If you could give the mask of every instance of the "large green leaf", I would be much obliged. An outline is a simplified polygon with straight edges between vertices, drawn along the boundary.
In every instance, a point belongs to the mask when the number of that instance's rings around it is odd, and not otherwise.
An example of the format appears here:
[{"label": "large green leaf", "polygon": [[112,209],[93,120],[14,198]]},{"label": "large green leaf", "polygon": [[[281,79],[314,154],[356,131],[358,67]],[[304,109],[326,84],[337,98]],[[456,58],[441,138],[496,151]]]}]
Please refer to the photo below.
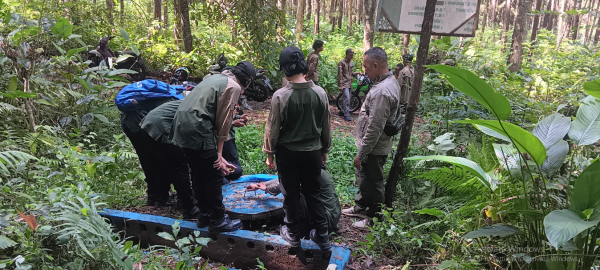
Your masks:
[{"label": "large green leaf", "polygon": [[575,121],[572,123],[571,128],[568,133],[570,139],[578,145],[590,145],[600,140],[600,102],[594,96],[588,96],[583,101],[577,113]]},{"label": "large green leaf", "polygon": [[555,113],[547,117],[546,117],[538,123],[532,132],[536,137],[538,137],[543,144],[547,149],[551,146],[562,140],[568,132],[571,125],[571,119],[559,113]]},{"label": "large green leaf", "polygon": [[584,83],[583,86],[583,87],[585,91],[588,95],[593,96],[597,98],[600,98],[600,79],[598,79],[593,81]]},{"label": "large green leaf", "polygon": [[551,244],[558,249],[562,245],[583,231],[596,225],[600,222],[600,219],[585,221],[580,215],[573,211],[568,209],[564,209],[562,210],[556,210],[547,215],[544,220],[545,231],[548,239]]},{"label": "large green leaf", "polygon": [[588,209],[594,209],[591,219],[600,218],[600,162],[595,162],[588,165],[585,169],[575,181],[570,203],[570,209],[580,211],[582,212]]},{"label": "large green leaf", "polygon": [[477,230],[469,232],[462,237],[468,239],[472,239],[481,237],[496,236],[504,237],[509,236],[515,234],[524,234],[521,230],[516,227],[510,225],[496,224],[495,225],[483,227]]},{"label": "large green leaf", "polygon": [[480,78],[471,72],[467,70],[445,65],[436,65],[434,66],[426,66],[432,69],[436,70],[446,75],[448,80],[453,86],[479,103],[491,111],[499,120],[507,120],[511,113],[511,108],[510,103],[506,97],[496,92],[493,88]]},{"label": "large green leaf", "polygon": [[497,180],[492,179],[478,164],[470,160],[464,158],[438,155],[432,155],[430,156],[415,156],[404,159],[407,160],[436,160],[450,163],[465,169],[472,174],[477,177],[479,181],[485,185],[488,188],[493,191],[497,188]]},{"label": "large green leaf", "polygon": [[0,250],[8,248],[13,246],[17,244],[18,243],[10,239],[3,235],[0,235]]},{"label": "large green leaf", "polygon": [[503,135],[504,139],[508,138],[512,138],[518,150],[525,152],[530,154],[532,158],[538,165],[542,165],[546,158],[546,151],[544,146],[538,138],[529,132],[518,126],[505,122],[500,123],[499,121],[491,120],[463,120],[459,121],[455,121],[452,123],[466,123],[485,127],[495,132]]},{"label": "large green leaf", "polygon": [[569,151],[569,143],[563,140],[561,140],[556,143],[548,148],[546,148],[547,158],[542,165],[542,172],[549,177],[553,176],[562,166],[566,158]]},{"label": "large green leaf", "polygon": [[65,18],[59,18],[56,22],[55,26],[51,27],[51,29],[52,33],[65,39],[69,38],[69,37],[72,33],[72,26],[69,20]]},{"label": "large green leaf", "polygon": [[519,154],[517,150],[512,145],[498,144],[493,144],[494,151],[500,163],[505,169],[509,171],[514,170],[520,171],[522,166],[526,164],[522,157]]}]

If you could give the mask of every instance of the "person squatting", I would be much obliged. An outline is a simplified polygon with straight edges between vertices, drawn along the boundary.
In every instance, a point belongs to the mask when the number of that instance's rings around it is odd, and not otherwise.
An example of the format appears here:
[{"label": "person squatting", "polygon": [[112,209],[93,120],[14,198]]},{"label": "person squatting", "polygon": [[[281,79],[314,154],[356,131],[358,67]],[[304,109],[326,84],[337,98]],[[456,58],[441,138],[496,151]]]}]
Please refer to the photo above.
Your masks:
[{"label": "person squatting", "polygon": [[[318,83],[318,68],[319,54],[323,49],[323,41],[316,40],[313,46],[314,50],[307,58],[298,47],[287,47],[279,55],[279,66],[284,75],[284,86],[273,94],[270,111],[265,128],[263,151],[267,156],[266,163],[270,169],[277,170],[278,178],[264,183],[254,183],[245,187],[249,191],[261,190],[270,195],[283,194],[284,222],[279,234],[294,247],[299,247],[301,238],[308,237],[322,249],[330,249],[329,234],[337,232],[341,214],[361,218],[352,225],[360,229],[370,225],[373,218],[379,216],[384,199],[383,167],[392,147],[392,137],[384,133],[384,127],[395,120],[406,98],[401,95],[401,85],[406,86],[406,77],[412,73],[407,63],[413,56],[404,58],[404,69],[400,66],[393,72],[388,69],[388,56],[379,46],[364,52],[363,71],[374,82],[360,110],[356,130],[356,144],[358,151],[354,160],[358,189],[354,207],[342,210],[331,174],[327,170],[327,159],[332,146],[332,118],[327,93]],[[213,233],[236,231],[242,227],[241,220],[228,218],[223,203],[222,185],[239,178],[243,173],[237,153],[234,127],[244,127],[248,122],[247,114],[237,115],[234,109],[244,89],[248,88],[256,78],[257,71],[251,62],[243,61],[232,67],[212,68],[210,74],[183,97],[176,95],[142,99],[133,110],[121,110],[121,126],[135,149],[147,183],[147,205],[159,207],[170,205],[183,210],[183,219],[196,220],[199,228],[207,227]],[[345,57],[338,65],[338,85],[341,91],[349,91],[351,79],[358,73],[352,71],[354,50],[348,49]],[[175,203],[169,200],[172,184],[178,198]],[[340,111],[344,118],[349,119],[347,105]]]}]

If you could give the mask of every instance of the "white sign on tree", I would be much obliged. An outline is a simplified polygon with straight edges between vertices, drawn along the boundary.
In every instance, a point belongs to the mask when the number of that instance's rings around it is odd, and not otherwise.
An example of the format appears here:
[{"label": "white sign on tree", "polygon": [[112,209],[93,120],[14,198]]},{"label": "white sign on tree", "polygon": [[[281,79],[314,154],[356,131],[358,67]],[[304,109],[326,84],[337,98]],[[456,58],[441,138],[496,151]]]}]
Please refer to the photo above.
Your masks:
[{"label": "white sign on tree", "polygon": [[[480,0],[461,0],[445,1],[437,0],[432,31],[432,35],[457,36],[474,36],[477,24]],[[377,15],[376,31],[387,32],[420,34],[423,20],[426,1],[420,0],[379,0]]]}]

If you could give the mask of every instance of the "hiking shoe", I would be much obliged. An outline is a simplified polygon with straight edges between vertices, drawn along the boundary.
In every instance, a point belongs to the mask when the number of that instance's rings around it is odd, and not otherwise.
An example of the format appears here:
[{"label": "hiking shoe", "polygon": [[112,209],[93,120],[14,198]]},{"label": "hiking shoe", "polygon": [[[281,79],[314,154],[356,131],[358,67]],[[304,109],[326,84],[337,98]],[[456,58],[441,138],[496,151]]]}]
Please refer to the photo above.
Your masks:
[{"label": "hiking shoe", "polygon": [[187,210],[183,210],[183,219],[186,220],[195,219],[199,219],[201,215],[200,210],[195,206],[193,206],[193,207]]},{"label": "hiking shoe", "polygon": [[211,220],[208,226],[209,230],[209,232],[214,233],[226,232],[230,232],[238,230],[242,228],[242,225],[241,220],[237,219],[231,220],[227,214],[225,214],[222,220],[217,222]]},{"label": "hiking shoe", "polygon": [[352,121],[352,118],[349,116],[345,116],[344,120],[347,121]]},{"label": "hiking shoe", "polygon": [[[204,215],[200,213],[199,214],[199,215],[197,223],[197,227],[199,228],[203,228],[208,227],[210,222],[210,218],[209,215]],[[196,206],[195,208],[197,208]]]},{"label": "hiking shoe", "polygon": [[283,225],[280,230],[280,236],[289,243],[292,247],[293,248],[297,248],[301,246],[299,234],[295,233],[292,233],[286,225]]},{"label": "hiking shoe", "polygon": [[316,233],[316,229],[312,229],[310,233],[310,239],[318,245],[321,250],[328,250],[330,247],[329,237],[326,231],[325,234],[318,234]]},{"label": "hiking shoe", "polygon": [[353,223],[352,226],[352,227],[362,229],[366,229],[373,224],[371,220],[372,219],[366,218],[359,221]]},{"label": "hiking shoe", "polygon": [[347,216],[357,217],[360,218],[365,219],[367,218],[365,210],[358,210],[360,211],[355,210],[355,207],[350,207],[350,208],[342,210],[342,214],[343,214]]}]

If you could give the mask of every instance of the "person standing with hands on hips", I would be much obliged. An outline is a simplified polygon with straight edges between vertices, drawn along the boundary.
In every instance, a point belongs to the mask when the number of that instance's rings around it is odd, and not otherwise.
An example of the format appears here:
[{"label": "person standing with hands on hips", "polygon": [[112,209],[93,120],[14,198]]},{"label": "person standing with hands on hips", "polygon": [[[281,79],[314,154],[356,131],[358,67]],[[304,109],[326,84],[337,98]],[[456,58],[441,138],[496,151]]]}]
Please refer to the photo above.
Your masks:
[{"label": "person standing with hands on hips", "polygon": [[351,97],[350,93],[352,86],[352,78],[360,74],[360,73],[352,71],[354,64],[352,61],[354,55],[354,51],[350,48],[346,50],[346,54],[345,58],[341,60],[338,64],[338,85],[340,90],[343,94],[343,100],[340,113],[339,111],[339,116],[343,116],[346,121],[351,121],[352,119],[350,116],[349,108],[350,98]]},{"label": "person standing with hands on hips", "polygon": [[365,52],[363,62],[364,71],[373,81],[373,85],[366,97],[360,111],[356,129],[356,144],[358,151],[354,161],[356,182],[359,189],[355,197],[355,206],[347,209],[342,210],[342,214],[362,218],[352,225],[358,228],[365,228],[369,226],[373,217],[380,216],[381,206],[384,201],[384,172],[383,167],[392,148],[392,137],[384,134],[384,127],[388,124],[392,124],[396,118],[400,100],[400,88],[394,76],[388,69],[388,58],[386,53],[382,48],[376,47]]},{"label": "person standing with hands on hips", "polygon": [[326,209],[321,199],[321,187],[318,179],[321,174],[321,165],[327,162],[327,155],[332,143],[329,103],[325,90],[311,81],[306,81],[305,75],[308,71],[308,66],[300,49],[296,47],[287,47],[281,52],[279,60],[280,67],[289,82],[287,86],[275,92],[272,98],[271,107],[265,132],[263,151],[268,155],[266,163],[270,169],[275,169],[274,155],[277,156],[277,167],[284,200],[283,205],[285,213],[285,224],[280,231],[280,235],[295,248],[300,247],[300,210],[300,194],[305,195],[308,211],[316,229],[310,232],[310,237],[322,249],[330,249]]}]

